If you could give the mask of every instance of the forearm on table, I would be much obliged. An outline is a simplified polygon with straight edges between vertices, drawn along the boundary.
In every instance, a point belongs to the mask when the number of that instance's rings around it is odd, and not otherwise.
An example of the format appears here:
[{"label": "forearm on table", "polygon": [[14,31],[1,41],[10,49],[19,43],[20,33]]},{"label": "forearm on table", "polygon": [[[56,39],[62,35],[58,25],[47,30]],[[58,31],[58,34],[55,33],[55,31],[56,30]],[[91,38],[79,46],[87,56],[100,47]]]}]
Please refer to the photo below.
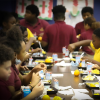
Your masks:
[{"label": "forearm on table", "polygon": [[75,46],[75,47],[84,46],[90,46],[91,40],[85,40],[81,41],[73,43]]},{"label": "forearm on table", "polygon": [[24,98],[20,100],[35,100],[33,99],[37,97],[35,93],[36,92],[32,92]]},{"label": "forearm on table", "polygon": [[100,62],[99,62],[95,60],[90,61],[94,64],[98,64],[96,65],[100,66]]}]

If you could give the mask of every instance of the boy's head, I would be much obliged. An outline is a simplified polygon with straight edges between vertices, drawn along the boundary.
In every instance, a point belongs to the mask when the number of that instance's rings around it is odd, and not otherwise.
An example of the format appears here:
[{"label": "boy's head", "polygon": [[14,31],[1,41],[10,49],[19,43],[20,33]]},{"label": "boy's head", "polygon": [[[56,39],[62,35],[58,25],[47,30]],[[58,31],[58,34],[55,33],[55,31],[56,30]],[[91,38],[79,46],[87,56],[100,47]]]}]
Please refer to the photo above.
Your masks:
[{"label": "boy's head", "polygon": [[60,5],[56,6],[52,9],[52,11],[54,15],[54,20],[56,21],[59,20],[57,21],[61,20],[65,20],[65,16],[66,8],[64,6]]},{"label": "boy's head", "polygon": [[93,8],[89,7],[84,7],[81,12],[82,16],[84,20],[88,17],[92,17],[93,15]]},{"label": "boy's head", "polygon": [[6,30],[10,29],[14,24],[15,26],[16,20],[11,13],[3,11],[2,10],[0,17],[0,25],[1,27],[6,29]]},{"label": "boy's head", "polygon": [[37,6],[35,5],[28,5],[26,8],[25,19],[29,22],[33,21],[35,19],[39,16],[39,10]]},{"label": "boy's head", "polygon": [[27,28],[22,26],[20,26],[21,32],[22,30],[23,38],[25,42],[25,44],[28,40],[27,36],[28,36]]},{"label": "boy's head", "polygon": [[16,20],[16,24],[19,24],[20,22],[19,17],[18,19],[18,14],[14,12],[10,13],[13,15]]},{"label": "boy's head", "polygon": [[0,44],[0,78],[4,80],[8,80],[9,76],[10,78],[11,72],[11,68],[10,70],[11,64],[12,59],[13,61],[14,55],[14,51],[10,48],[4,45]]},{"label": "boy's head", "polygon": [[99,28],[95,30],[92,35],[92,40],[93,44],[96,49],[100,48],[100,28]]}]

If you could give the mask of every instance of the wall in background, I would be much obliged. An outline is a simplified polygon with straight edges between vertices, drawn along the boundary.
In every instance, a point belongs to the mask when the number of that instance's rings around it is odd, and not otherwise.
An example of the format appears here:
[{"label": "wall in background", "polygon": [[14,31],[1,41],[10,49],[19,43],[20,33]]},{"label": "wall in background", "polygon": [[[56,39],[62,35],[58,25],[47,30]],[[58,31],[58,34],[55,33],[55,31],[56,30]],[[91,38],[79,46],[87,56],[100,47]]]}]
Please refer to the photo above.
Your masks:
[{"label": "wall in background", "polygon": [[[15,10],[16,4],[16,0],[0,0],[0,10],[12,12],[16,11]],[[94,16],[98,22],[99,20],[100,22],[100,10],[99,12],[100,8],[100,0],[94,0]],[[53,6],[56,6],[57,2],[57,0],[53,0]],[[54,20],[49,20],[48,22],[51,24],[55,23],[54,22]]]}]

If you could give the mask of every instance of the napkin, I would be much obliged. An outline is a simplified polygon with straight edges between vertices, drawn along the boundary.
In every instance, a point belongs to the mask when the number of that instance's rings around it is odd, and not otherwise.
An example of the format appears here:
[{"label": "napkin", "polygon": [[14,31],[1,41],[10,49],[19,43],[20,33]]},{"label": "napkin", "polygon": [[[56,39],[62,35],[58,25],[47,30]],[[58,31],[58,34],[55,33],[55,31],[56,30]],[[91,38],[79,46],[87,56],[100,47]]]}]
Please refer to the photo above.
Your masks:
[{"label": "napkin", "polygon": [[52,77],[63,77],[65,75],[61,74],[52,74]]},{"label": "napkin", "polygon": [[72,88],[71,86],[62,87],[64,86],[59,86],[59,90],[66,90]]}]

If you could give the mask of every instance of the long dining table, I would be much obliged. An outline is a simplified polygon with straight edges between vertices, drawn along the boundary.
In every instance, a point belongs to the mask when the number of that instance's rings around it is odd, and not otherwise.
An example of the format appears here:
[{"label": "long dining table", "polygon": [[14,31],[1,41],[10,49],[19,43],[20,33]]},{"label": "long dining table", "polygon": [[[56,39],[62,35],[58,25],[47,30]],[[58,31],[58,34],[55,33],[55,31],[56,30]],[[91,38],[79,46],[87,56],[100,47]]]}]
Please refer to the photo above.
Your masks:
[{"label": "long dining table", "polygon": [[[59,86],[70,86],[74,89],[86,89],[90,92],[88,93],[90,97],[92,97],[92,93],[90,89],[89,89],[84,85],[79,85],[79,83],[82,83],[82,77],[81,76],[75,77],[71,72],[70,66],[64,67],[59,66],[55,66],[55,63],[54,65],[51,69],[47,69],[47,71],[52,72],[54,74],[63,74],[63,77],[56,77],[56,78],[59,82]],[[63,58],[64,57],[62,53],[56,53],[58,54],[58,58]],[[47,53],[47,56],[52,56],[53,53]],[[67,96],[63,97],[66,99],[64,100],[70,100]],[[100,98],[95,98],[97,99],[93,98],[95,99],[93,100],[100,100]],[[53,94],[49,96],[54,96],[52,97],[56,96]]]}]

